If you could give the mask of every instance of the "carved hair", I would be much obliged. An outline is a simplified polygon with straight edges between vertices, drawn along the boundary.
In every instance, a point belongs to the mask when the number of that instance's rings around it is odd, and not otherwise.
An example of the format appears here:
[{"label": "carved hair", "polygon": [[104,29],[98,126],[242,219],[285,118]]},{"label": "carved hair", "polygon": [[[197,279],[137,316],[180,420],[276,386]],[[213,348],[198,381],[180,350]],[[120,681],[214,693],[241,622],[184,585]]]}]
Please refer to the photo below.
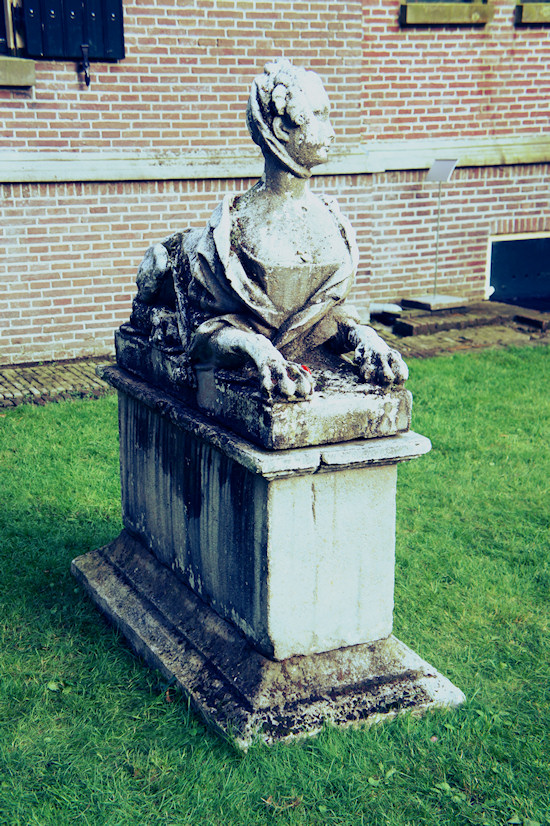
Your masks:
[{"label": "carved hair", "polygon": [[295,67],[286,59],[282,58],[274,62],[270,62],[265,65],[263,74],[256,77],[252,86],[246,113],[248,129],[253,140],[262,150],[276,155],[279,159],[291,172],[299,177],[309,177],[311,172],[291,158],[284,144],[275,137],[272,127],[274,118],[280,116],[295,126],[300,126],[304,123],[309,103],[304,87],[307,76],[316,74],[301,68]]}]

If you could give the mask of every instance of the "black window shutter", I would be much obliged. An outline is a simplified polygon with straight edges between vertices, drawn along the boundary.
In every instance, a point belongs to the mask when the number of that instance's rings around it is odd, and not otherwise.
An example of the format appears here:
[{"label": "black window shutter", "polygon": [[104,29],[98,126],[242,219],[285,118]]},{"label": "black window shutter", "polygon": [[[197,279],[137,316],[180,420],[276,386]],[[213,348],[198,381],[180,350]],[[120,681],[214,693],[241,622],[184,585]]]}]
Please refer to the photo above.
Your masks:
[{"label": "black window shutter", "polygon": [[65,57],[64,47],[63,24],[63,9],[61,0],[48,0],[42,3],[42,21],[43,43],[43,52],[45,56],[56,57]]},{"label": "black window shutter", "polygon": [[105,25],[104,30],[105,57],[112,60],[122,59],[124,56],[123,20],[122,5],[122,0],[103,0]]},{"label": "black window shutter", "polygon": [[104,52],[104,34],[107,24],[101,0],[87,0],[86,7],[86,24],[89,49],[89,58],[99,58]]},{"label": "black window shutter", "polygon": [[42,16],[40,0],[25,0],[23,11],[25,30],[25,38],[26,54],[32,57],[44,57],[42,34]]},{"label": "black window shutter", "polygon": [[26,53],[29,57],[59,59],[82,59],[82,44],[89,44],[89,58],[97,60],[118,60],[124,57],[122,0],[23,0],[23,13],[25,24]]},{"label": "black window shutter", "polygon": [[0,54],[5,54],[7,51],[7,39],[6,24],[4,7],[3,2],[0,6]]},{"label": "black window shutter", "polygon": [[64,44],[63,57],[79,58],[82,56],[81,45],[86,41],[82,39],[84,31],[84,10],[82,0],[62,0],[63,4]]}]

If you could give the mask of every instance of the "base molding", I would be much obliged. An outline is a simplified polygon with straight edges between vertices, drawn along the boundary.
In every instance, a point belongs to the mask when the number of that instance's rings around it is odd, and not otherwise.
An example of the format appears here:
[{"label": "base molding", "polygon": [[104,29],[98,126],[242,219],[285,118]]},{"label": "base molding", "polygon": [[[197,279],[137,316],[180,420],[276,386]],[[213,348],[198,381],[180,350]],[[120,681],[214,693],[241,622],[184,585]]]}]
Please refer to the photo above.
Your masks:
[{"label": "base molding", "polygon": [[258,740],[268,744],[318,733],[326,722],[340,726],[367,724],[390,718],[407,711],[421,713],[431,708],[455,706],[464,701],[464,694],[427,662],[394,637],[317,654],[291,657],[282,661],[270,660],[255,650],[236,627],[219,617],[137,541],[125,530],[111,544],[74,559],[70,570],[105,616],[118,627],[134,651],[178,685],[209,724],[243,751]]}]

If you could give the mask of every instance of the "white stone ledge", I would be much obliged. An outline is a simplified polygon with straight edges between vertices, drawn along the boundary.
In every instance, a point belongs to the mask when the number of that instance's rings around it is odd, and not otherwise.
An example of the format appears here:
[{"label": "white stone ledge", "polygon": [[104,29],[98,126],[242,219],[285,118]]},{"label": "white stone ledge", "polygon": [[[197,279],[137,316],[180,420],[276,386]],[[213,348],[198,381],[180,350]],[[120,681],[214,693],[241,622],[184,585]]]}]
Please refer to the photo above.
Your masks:
[{"label": "white stone ledge", "polygon": [[0,56],[0,87],[19,87],[24,88],[34,86],[36,82],[35,61],[31,60],[5,56]]},{"label": "white stone ledge", "polygon": [[[261,174],[263,165],[259,154],[238,149],[233,152],[183,152],[179,154],[148,154],[85,152],[42,152],[8,151],[0,152],[0,182],[7,183],[143,181],[254,178]],[[458,166],[490,166],[541,163],[550,161],[550,136],[511,136],[495,138],[427,139],[418,140],[374,141],[350,148],[344,154],[335,152],[331,161],[315,170],[317,175],[333,175],[368,174],[391,171],[428,169],[436,158],[458,158]]]},{"label": "white stone ledge", "polygon": [[[219,152],[183,153],[179,155],[140,155],[127,153],[33,152],[0,152],[0,182],[15,183],[115,181],[200,180],[204,179],[257,178],[262,174],[263,162],[261,155],[238,151],[228,154]],[[331,163],[319,168],[318,174],[352,174],[366,170],[367,153],[363,150],[354,150],[347,154],[335,156]]]},{"label": "white stone ledge", "polygon": [[458,159],[457,167],[492,166],[543,163],[550,161],[550,135],[518,136],[510,135],[490,138],[430,139],[372,142],[366,145],[370,173],[389,171],[423,169],[428,169],[435,159],[454,158]]}]

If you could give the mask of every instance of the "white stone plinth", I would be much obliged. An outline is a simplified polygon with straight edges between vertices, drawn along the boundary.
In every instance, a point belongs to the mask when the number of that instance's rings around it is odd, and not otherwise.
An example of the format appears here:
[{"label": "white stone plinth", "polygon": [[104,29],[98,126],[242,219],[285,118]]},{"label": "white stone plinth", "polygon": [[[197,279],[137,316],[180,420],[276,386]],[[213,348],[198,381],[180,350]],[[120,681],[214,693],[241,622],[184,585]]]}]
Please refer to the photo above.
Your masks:
[{"label": "white stone plinth", "polygon": [[268,659],[250,645],[234,625],[222,619],[126,531],[108,546],[74,559],[71,570],[106,617],[116,625],[134,650],[180,688],[208,723],[244,751],[257,740],[268,744],[316,734],[327,722],[339,726],[353,726],[386,720],[406,712],[421,713],[430,708],[455,706],[464,701],[464,694],[432,666],[392,635],[383,640],[306,656],[292,657],[281,662]]},{"label": "white stone plinth", "polygon": [[221,615],[239,627],[259,651],[277,660],[371,642],[390,636],[392,627],[394,568],[396,464],[429,451],[429,440],[412,432],[391,437],[275,452],[259,448],[179,404],[174,398],[114,369],[109,379],[119,390],[123,518],[126,529]]},{"label": "white stone plinth", "polygon": [[267,537],[266,556],[268,568],[267,594],[268,632],[274,646],[274,655],[278,660],[296,654],[314,653],[384,638],[392,632],[394,577],[396,464],[361,467],[337,467],[306,475],[296,475],[272,481],[266,494]]}]

